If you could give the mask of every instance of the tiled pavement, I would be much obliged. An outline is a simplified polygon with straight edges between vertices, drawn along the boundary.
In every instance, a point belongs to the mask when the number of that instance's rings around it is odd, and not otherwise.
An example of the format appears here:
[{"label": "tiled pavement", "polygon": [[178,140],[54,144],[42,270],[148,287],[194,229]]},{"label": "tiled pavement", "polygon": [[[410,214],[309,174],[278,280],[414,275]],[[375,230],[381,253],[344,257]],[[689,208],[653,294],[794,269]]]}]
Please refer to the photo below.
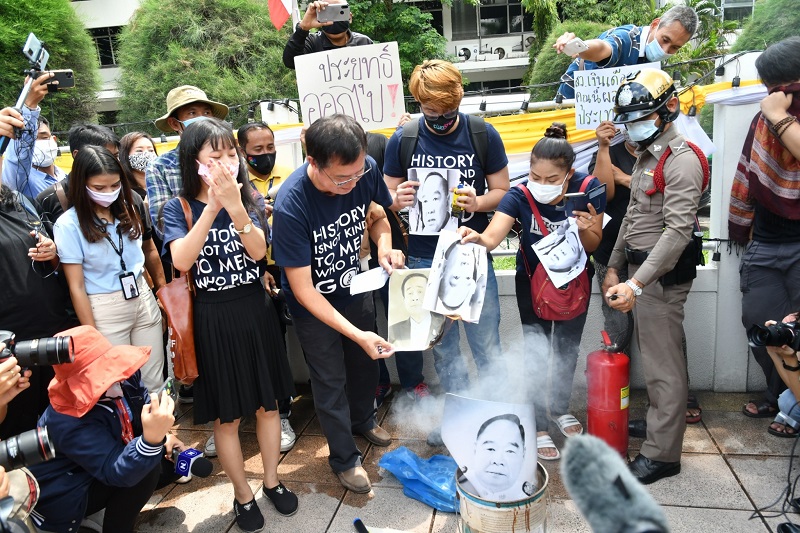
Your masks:
[{"label": "tiled pavement", "polygon": [[[751,394],[701,393],[697,395],[703,408],[703,423],[687,428],[681,475],[649,485],[649,489],[657,501],[663,505],[674,532],[713,532],[742,533],[775,531],[777,524],[787,520],[755,511],[778,500],[786,484],[790,456],[794,439],[780,439],[766,433],[770,419],[750,419],[739,411]],[[282,457],[279,467],[279,478],[300,497],[300,510],[294,517],[282,518],[260,494],[261,466],[252,420],[243,425],[242,438],[247,473],[267,521],[266,532],[319,533],[352,533],[352,519],[359,516],[368,526],[389,528],[416,533],[455,533],[459,529],[456,515],[437,512],[425,505],[404,496],[399,481],[376,464],[387,450],[403,445],[424,457],[447,451],[426,446],[424,431],[414,425],[421,417],[413,415],[407,419],[403,400],[390,401],[379,410],[379,422],[396,440],[389,448],[375,447],[359,436],[357,443],[365,454],[365,464],[374,488],[368,496],[355,494],[342,488],[327,464],[327,446],[314,413],[312,397],[305,393],[294,402],[291,422],[298,435],[297,445]],[[195,479],[187,485],[173,485],[156,492],[143,512],[137,527],[138,532],[184,532],[211,533],[236,531],[232,509],[233,491],[217,460],[213,460],[215,469],[208,479]],[[544,462],[549,474],[548,532],[570,533],[590,531],[563,487],[558,472],[558,462]],[[190,407],[181,406],[175,428],[182,441],[200,448],[211,433],[211,425],[193,426]],[[634,392],[631,415],[642,416],[644,393]],[[573,406],[586,405],[579,390],[573,399]],[[556,429],[550,433],[560,448],[564,439]],[[642,442],[631,438],[631,457]],[[586,414],[576,407],[575,415],[584,422]],[[799,473],[795,463],[792,478]],[[800,523],[800,514],[791,518]]]}]

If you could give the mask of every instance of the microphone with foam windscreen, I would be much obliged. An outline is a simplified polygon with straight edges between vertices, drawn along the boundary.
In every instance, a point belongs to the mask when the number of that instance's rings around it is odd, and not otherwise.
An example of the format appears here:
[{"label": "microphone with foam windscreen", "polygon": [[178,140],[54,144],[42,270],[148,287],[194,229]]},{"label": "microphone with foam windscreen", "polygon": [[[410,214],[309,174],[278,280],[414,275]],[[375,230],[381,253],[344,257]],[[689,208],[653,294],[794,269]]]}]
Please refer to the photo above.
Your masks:
[{"label": "microphone with foam windscreen", "polygon": [[665,513],[642,484],[635,479],[618,453],[601,440],[590,435],[580,435],[568,439],[561,462],[561,475],[566,488],[581,513],[595,532],[610,533],[667,533],[669,529]]},{"label": "microphone with foam windscreen", "polygon": [[203,478],[208,477],[211,473],[213,469],[213,464],[203,456],[203,453],[193,448],[187,448],[180,452],[176,449],[173,449],[172,458],[175,465],[175,473],[181,476],[191,477],[195,476]]}]

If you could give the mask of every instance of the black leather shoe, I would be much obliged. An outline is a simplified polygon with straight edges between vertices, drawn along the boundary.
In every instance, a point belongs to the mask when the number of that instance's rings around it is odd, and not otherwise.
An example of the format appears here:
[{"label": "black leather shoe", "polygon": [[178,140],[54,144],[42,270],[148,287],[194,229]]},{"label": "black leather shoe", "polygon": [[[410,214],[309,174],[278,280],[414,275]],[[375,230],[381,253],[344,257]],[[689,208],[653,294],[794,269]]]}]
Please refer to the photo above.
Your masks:
[{"label": "black leather shoe", "polygon": [[670,477],[680,473],[681,467],[680,462],[665,462],[648,459],[640,453],[628,466],[630,471],[639,482],[645,485],[652,483],[666,477]]},{"label": "black leather shoe", "polygon": [[643,439],[646,438],[647,427],[647,423],[645,419],[636,419],[628,421],[629,437],[639,438]]}]

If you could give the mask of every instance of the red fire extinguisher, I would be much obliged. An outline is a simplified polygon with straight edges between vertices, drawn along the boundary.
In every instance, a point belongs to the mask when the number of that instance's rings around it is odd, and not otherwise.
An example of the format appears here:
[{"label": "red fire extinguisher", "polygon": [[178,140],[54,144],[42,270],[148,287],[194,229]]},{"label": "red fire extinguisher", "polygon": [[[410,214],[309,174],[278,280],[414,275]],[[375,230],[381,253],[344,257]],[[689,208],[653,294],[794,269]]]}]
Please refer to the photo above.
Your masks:
[{"label": "red fire extinguisher", "polygon": [[586,371],[588,395],[587,406],[587,419],[588,433],[600,438],[624,457],[627,453],[628,445],[629,391],[629,357],[619,351],[617,345],[612,343],[607,332],[602,331],[603,348],[588,354]]}]

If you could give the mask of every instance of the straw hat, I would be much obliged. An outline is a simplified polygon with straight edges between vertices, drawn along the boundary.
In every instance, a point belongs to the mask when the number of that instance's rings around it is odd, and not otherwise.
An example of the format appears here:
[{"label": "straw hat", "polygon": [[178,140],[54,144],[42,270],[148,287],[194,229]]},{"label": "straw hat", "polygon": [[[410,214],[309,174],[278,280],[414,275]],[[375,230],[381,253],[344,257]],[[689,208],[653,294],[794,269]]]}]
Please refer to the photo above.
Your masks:
[{"label": "straw hat", "polygon": [[167,94],[167,113],[155,121],[156,127],[163,132],[170,133],[174,131],[169,125],[167,120],[174,111],[179,108],[188,104],[199,102],[205,103],[211,106],[213,115],[220,119],[224,119],[227,115],[229,111],[228,107],[224,104],[209,100],[205,92],[195,86],[185,85],[174,88]]},{"label": "straw hat", "polygon": [[80,418],[92,409],[105,392],[116,382],[129,378],[148,360],[151,351],[151,347],[137,347],[126,345],[114,346],[92,326],[81,326],[60,332],[57,336],[72,336],[74,350],[74,362],[54,366],[55,375],[48,388],[50,403],[58,413]]}]

